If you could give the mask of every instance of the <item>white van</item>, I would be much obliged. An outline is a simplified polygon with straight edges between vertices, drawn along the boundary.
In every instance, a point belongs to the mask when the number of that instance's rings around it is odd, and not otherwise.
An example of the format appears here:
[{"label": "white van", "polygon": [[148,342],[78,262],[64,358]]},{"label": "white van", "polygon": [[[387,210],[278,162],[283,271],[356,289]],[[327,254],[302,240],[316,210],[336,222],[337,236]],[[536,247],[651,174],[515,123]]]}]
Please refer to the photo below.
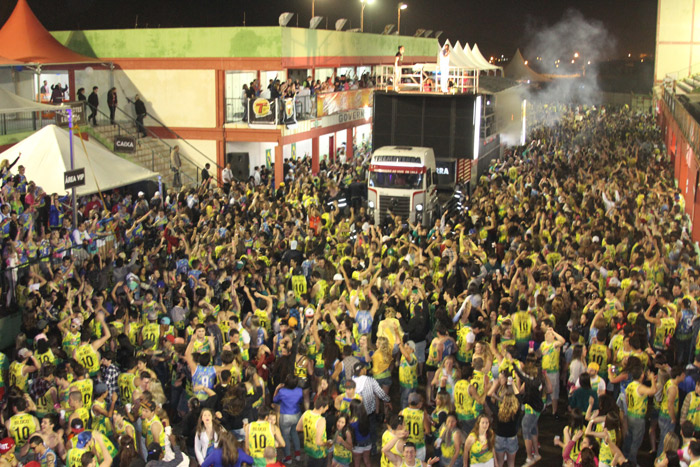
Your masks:
[{"label": "white van", "polygon": [[433,150],[425,147],[385,146],[374,151],[371,159],[368,178],[368,204],[369,214],[374,216],[375,224],[380,225],[389,217],[389,212],[400,216],[405,221],[430,225],[439,214],[438,207],[436,162]]}]

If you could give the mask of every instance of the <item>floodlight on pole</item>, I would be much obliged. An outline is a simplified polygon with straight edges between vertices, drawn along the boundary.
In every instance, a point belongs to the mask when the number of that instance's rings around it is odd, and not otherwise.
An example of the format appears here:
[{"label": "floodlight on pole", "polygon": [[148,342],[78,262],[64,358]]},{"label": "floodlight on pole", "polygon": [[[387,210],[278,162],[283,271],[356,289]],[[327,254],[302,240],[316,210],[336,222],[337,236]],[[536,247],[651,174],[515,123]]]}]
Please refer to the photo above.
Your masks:
[{"label": "floodlight on pole", "polygon": [[370,4],[374,2],[374,0],[360,0],[361,6],[361,20],[360,31],[364,33],[364,10],[367,4]]},{"label": "floodlight on pole", "polygon": [[398,3],[397,11],[398,15],[397,22],[397,32],[399,36],[400,34],[400,30],[401,14],[401,10],[405,10],[406,9],[408,5],[403,2],[399,2],[401,3]]}]

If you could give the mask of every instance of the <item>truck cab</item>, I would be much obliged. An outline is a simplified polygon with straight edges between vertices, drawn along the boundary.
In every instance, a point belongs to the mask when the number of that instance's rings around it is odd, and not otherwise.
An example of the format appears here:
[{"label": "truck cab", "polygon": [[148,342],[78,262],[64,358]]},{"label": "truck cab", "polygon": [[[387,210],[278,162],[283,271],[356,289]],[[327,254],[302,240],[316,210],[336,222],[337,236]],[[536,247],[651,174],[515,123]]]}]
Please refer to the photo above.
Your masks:
[{"label": "truck cab", "polygon": [[434,153],[430,147],[387,146],[376,149],[371,158],[368,176],[368,213],[373,216],[376,225],[380,225],[390,218],[390,212],[401,217],[404,222],[419,223],[429,226],[439,214],[436,165]]}]

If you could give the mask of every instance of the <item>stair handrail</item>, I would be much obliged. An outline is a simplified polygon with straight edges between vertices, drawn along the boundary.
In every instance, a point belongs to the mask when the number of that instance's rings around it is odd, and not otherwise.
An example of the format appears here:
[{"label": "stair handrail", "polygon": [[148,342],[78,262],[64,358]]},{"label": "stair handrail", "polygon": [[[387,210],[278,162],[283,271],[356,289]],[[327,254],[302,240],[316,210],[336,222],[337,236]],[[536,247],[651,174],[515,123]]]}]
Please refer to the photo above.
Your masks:
[{"label": "stair handrail", "polygon": [[[199,173],[200,169],[195,162],[191,160],[186,156],[180,153],[180,158],[185,161],[192,165],[195,169],[197,177],[193,178],[187,174],[182,170],[179,171],[180,175],[184,175],[192,181],[196,186],[198,183]],[[116,125],[118,128],[126,134],[133,134],[133,132],[127,129],[114,120],[115,123],[111,123],[110,116],[98,108],[96,108],[98,113],[110,120],[110,124]],[[153,136],[159,140],[163,144],[168,147],[171,152],[174,147],[171,146],[157,135],[153,133]],[[128,114],[126,114],[129,119],[135,123],[135,119],[131,118]],[[138,130],[135,132],[138,137],[139,133]],[[91,107],[87,105],[87,109],[91,109]],[[171,169],[172,167],[172,163],[170,163]]]},{"label": "stair handrail", "polygon": [[[149,113],[147,116],[158,124],[162,128],[166,130],[170,133],[175,136],[175,139],[179,140],[186,144],[196,152],[201,155],[204,159],[210,163],[219,170],[224,170],[216,161],[205,154],[200,150],[191,144],[189,141],[182,137],[175,131],[166,125],[156,117]],[[135,121],[137,119],[134,118],[123,109],[117,106],[116,108],[121,112],[131,118]],[[134,101],[127,97],[126,100],[133,105]],[[144,129],[152,133],[157,137],[153,131],[147,129],[144,124]]]}]

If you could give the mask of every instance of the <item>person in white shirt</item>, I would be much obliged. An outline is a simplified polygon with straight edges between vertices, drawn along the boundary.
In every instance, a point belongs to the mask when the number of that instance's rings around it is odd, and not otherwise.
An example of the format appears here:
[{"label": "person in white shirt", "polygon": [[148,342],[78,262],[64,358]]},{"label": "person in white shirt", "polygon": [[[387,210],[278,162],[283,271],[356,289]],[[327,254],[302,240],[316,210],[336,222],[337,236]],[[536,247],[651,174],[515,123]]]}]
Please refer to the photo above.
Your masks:
[{"label": "person in white shirt", "polygon": [[222,170],[222,176],[223,188],[224,192],[228,195],[230,191],[231,185],[233,181],[233,175],[230,162],[225,165],[227,166]]},{"label": "person in white shirt", "polygon": [[255,167],[253,177],[255,186],[259,186],[261,183],[260,167]]}]

